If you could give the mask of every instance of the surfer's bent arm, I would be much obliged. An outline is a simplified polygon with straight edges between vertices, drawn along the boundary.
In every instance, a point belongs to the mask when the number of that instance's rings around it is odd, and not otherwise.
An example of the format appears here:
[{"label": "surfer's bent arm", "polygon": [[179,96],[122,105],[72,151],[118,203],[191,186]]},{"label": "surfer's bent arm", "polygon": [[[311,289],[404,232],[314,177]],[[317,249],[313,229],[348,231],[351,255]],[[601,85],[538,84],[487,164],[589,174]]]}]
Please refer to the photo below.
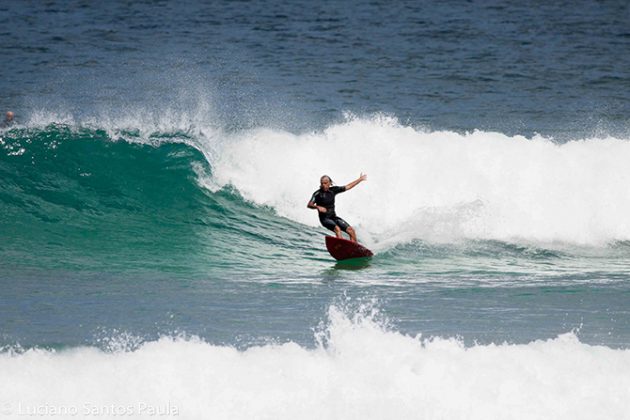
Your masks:
[{"label": "surfer's bent arm", "polygon": [[367,174],[365,174],[361,173],[360,177],[346,185],[345,188],[346,191],[351,189],[357,185],[361,182],[366,180],[367,178]]},{"label": "surfer's bent arm", "polygon": [[319,212],[325,213],[326,212],[326,208],[321,206],[316,205],[314,201],[312,200],[310,200],[307,205],[308,208],[315,209]]}]

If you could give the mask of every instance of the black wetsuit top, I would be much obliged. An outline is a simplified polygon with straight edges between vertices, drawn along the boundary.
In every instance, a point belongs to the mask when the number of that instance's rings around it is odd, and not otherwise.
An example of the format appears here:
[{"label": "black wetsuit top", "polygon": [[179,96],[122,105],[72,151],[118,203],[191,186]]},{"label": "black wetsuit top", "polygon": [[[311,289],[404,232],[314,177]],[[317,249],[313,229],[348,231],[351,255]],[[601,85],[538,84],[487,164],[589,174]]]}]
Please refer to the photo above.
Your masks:
[{"label": "black wetsuit top", "polygon": [[314,192],[311,199],[316,205],[325,207],[327,209],[326,213],[318,213],[320,220],[326,218],[332,218],[336,217],[335,208],[335,195],[346,191],[346,186],[331,186],[328,191],[324,191],[320,189]]}]

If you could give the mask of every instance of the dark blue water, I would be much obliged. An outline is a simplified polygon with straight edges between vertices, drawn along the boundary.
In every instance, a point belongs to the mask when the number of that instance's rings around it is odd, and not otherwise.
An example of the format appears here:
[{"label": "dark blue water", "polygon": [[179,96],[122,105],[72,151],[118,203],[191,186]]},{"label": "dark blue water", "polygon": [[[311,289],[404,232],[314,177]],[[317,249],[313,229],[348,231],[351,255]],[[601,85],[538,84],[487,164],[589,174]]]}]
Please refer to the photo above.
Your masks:
[{"label": "dark blue water", "polygon": [[153,113],[180,112],[203,101],[213,108],[212,119],[224,126],[271,126],[302,130],[325,126],[346,111],[358,114],[391,113],[404,122],[439,129],[470,130],[479,129],[526,135],[536,132],[566,139],[596,133],[618,134],[628,132],[630,74],[630,13],[626,1],[581,2],[449,2],[438,4],[427,2],[220,2],[112,2],[108,3],[71,2],[5,2],[0,8],[2,70],[0,108],[15,110],[26,121],[34,110],[43,109],[77,117],[109,115],[115,118],[140,110]]}]

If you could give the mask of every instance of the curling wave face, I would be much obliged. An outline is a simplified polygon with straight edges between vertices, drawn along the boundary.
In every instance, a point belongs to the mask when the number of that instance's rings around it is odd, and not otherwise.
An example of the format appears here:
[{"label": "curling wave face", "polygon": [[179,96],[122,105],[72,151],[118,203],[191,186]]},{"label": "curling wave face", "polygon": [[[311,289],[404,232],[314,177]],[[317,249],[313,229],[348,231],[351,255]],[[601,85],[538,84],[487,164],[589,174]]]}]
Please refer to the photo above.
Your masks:
[{"label": "curling wave face", "polygon": [[[152,267],[159,270],[188,270],[192,267],[241,262],[243,266],[253,266],[252,257],[267,257],[269,243],[278,242],[275,232],[286,230],[287,221],[278,220],[270,210],[258,209],[243,201],[232,188],[212,193],[198,184],[199,175],[211,172],[207,161],[197,148],[191,146],[193,139],[184,132],[144,134],[142,130],[106,130],[54,124],[43,127],[14,129],[3,133],[0,142],[0,210],[3,215],[1,225],[3,236],[0,251],[7,266],[28,265],[70,268],[86,267],[98,271],[99,267],[126,270],[136,267]],[[259,247],[259,252],[253,255],[244,250]]]}]

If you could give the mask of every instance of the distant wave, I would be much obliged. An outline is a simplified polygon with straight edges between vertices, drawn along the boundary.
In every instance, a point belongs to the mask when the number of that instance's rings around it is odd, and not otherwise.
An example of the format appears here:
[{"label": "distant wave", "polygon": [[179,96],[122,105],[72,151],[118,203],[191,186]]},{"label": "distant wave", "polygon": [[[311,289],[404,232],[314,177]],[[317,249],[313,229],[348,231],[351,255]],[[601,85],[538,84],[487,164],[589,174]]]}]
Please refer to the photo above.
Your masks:
[{"label": "distant wave", "polygon": [[257,418],[294,419],[350,418],[373,419],[391,418],[456,419],[623,419],[628,418],[626,397],[630,384],[630,351],[582,344],[572,332],[547,341],[536,341],[523,345],[499,344],[465,346],[456,339],[411,337],[382,326],[369,312],[348,314],[333,305],[329,312],[329,323],[317,333],[319,345],[312,350],[291,342],[251,347],[243,350],[208,343],[192,338],[165,338],[140,344],[127,336],[113,342],[111,352],[85,347],[56,351],[36,349],[0,353],[2,409],[6,415],[49,410],[97,410],[104,419],[122,415],[105,410],[130,410],[134,418],[153,418],[148,410],[182,418],[244,419]]}]

